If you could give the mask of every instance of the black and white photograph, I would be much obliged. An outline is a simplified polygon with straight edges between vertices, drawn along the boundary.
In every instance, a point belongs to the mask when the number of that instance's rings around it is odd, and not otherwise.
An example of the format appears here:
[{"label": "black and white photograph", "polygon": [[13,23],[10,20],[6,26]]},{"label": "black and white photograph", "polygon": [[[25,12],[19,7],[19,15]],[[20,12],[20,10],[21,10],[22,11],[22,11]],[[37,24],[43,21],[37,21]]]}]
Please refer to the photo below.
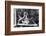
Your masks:
[{"label": "black and white photograph", "polygon": [[28,6],[16,5],[11,5],[11,31],[20,31],[24,30],[22,31],[31,30],[41,30],[42,28],[41,29],[42,25],[41,27],[42,23],[42,7],[36,6]]},{"label": "black and white photograph", "polygon": [[5,34],[8,35],[18,35],[27,34],[31,34],[44,33],[45,31],[45,6],[44,8],[45,4],[44,3],[40,3],[32,2],[26,2],[14,1],[5,1]]},{"label": "black and white photograph", "polygon": [[[14,24],[15,26],[13,27],[39,27],[39,9],[31,9],[19,8],[14,8]],[[16,20],[15,19],[16,16]],[[16,25],[15,24],[16,21]]]},{"label": "black and white photograph", "polygon": [[[31,34],[40,33],[44,33],[45,29],[45,8],[44,10],[45,6],[44,8],[44,3],[40,3],[30,2],[26,2],[14,1],[4,1],[6,2],[5,7],[5,31],[6,35],[13,35],[26,34]],[[7,5],[7,6],[6,7],[6,5]]]}]

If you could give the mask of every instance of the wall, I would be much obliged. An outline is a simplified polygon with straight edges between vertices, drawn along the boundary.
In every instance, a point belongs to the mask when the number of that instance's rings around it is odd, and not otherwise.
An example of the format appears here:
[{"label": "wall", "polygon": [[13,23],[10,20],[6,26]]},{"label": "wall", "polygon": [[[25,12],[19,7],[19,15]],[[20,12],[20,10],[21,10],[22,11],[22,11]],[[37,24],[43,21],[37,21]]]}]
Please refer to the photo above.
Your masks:
[{"label": "wall", "polygon": [[[0,36],[3,36],[5,33],[5,5],[4,0],[0,0],[0,6],[1,4],[0,9]],[[18,35],[5,35],[8,36],[46,36],[46,33],[39,33],[41,34],[30,34]],[[11,0],[13,1],[21,1],[28,2],[26,1],[31,2],[35,2],[46,3],[46,1],[46,0]],[[46,4],[45,5],[45,16],[46,14]],[[46,16],[44,17],[46,18]],[[46,28],[45,31],[46,32]],[[7,1],[8,0],[6,0],[6,1]],[[45,22],[45,24],[46,24],[46,23]],[[10,1],[10,0],[9,0],[9,1]],[[45,19],[45,20],[46,20],[46,19]]]}]

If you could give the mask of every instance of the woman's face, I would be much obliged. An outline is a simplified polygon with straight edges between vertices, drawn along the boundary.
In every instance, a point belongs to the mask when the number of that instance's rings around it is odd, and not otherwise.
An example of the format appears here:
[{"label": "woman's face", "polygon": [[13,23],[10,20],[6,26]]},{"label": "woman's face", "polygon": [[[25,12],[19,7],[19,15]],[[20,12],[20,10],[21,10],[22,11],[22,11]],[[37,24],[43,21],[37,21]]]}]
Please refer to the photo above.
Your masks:
[{"label": "woman's face", "polygon": [[24,12],[24,15],[28,15],[28,13],[26,12]]}]

